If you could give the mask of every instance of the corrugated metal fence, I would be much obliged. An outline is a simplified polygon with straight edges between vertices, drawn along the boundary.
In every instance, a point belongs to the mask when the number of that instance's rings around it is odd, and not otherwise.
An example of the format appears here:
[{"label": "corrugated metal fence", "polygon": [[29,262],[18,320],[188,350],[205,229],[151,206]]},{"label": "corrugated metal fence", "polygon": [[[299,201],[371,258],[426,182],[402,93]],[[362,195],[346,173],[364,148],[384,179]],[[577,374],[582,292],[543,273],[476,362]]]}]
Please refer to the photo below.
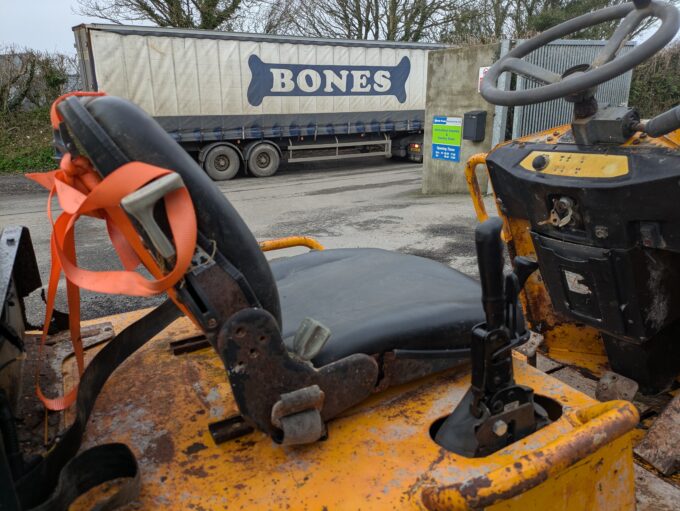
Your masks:
[{"label": "corrugated metal fence", "polygon": [[[562,40],[554,42],[531,53],[524,59],[559,74],[576,65],[591,63],[605,42],[594,40]],[[515,138],[551,128],[551,127],[571,122],[573,113],[573,105],[562,99],[553,101],[521,107],[516,107],[514,111],[512,137]],[[601,105],[627,105],[631,81],[632,72],[629,72],[599,86],[596,97]],[[537,84],[522,77],[518,77],[516,89],[521,90],[535,88]],[[635,46],[630,42],[620,51],[620,55],[627,53]],[[515,45],[519,44],[523,41],[517,41]]]}]

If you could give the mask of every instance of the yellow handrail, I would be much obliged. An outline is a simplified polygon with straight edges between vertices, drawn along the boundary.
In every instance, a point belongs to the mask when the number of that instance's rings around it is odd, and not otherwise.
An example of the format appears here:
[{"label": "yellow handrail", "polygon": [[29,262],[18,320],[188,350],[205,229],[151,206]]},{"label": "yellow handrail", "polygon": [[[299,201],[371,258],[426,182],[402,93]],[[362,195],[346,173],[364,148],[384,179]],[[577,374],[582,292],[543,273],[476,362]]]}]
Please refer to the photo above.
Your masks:
[{"label": "yellow handrail", "polygon": [[259,246],[263,252],[301,246],[306,247],[312,250],[324,250],[324,246],[314,239],[310,237],[302,236],[292,236],[272,240],[268,240],[259,242]]},{"label": "yellow handrail", "polygon": [[[483,153],[478,153],[470,157],[466,163],[465,172],[465,178],[468,186],[468,190],[471,197],[478,220],[481,223],[487,220],[489,216],[486,210],[484,202],[476,175],[476,169],[478,165],[486,165],[486,158],[487,154]],[[503,230],[501,234],[503,241],[509,242],[512,238],[507,216],[502,212],[498,206],[498,202],[496,201],[499,216],[503,219]]]},{"label": "yellow handrail", "polygon": [[476,170],[477,166],[482,164],[486,165],[486,153],[479,153],[470,157],[466,163],[465,172],[465,176],[468,188],[478,220],[481,223],[488,219],[488,215],[486,211],[476,174]]}]

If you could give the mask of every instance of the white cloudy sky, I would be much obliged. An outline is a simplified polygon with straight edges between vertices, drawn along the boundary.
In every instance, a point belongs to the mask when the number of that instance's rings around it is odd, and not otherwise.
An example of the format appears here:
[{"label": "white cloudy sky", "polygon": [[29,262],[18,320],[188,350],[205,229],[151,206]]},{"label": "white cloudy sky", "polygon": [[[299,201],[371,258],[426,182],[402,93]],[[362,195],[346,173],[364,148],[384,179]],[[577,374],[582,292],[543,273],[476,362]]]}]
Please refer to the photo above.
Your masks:
[{"label": "white cloudy sky", "polygon": [[62,52],[71,54],[75,53],[74,44],[74,39],[71,27],[82,23],[95,22],[93,18],[86,18],[73,13],[72,9],[76,4],[76,0],[0,0],[0,47],[11,44],[41,50]]}]

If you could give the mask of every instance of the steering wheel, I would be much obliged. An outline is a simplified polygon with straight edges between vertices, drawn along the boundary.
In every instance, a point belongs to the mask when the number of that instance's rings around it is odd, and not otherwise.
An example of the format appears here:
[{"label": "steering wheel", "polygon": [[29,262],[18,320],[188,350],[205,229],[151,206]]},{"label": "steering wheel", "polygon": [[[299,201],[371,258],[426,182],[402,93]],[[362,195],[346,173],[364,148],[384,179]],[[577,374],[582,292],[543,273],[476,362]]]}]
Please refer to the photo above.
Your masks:
[{"label": "steering wheel", "polygon": [[[538,103],[565,97],[583,91],[612,79],[632,69],[652,56],[666,46],[674,37],[680,26],[680,14],[674,6],[655,0],[645,2],[641,0],[634,3],[626,3],[606,8],[580,16],[560,24],[522,43],[497,61],[488,71],[481,86],[481,95],[491,104],[506,106],[520,106]],[[618,27],[590,65],[586,71],[565,75],[560,75],[522,59],[531,52],[556,40],[601,23],[618,19],[622,20]],[[662,23],[652,36],[625,55],[617,56],[618,52],[642,21],[649,17],[659,18]],[[497,84],[499,76],[505,72],[512,72],[542,84],[538,87],[526,90],[505,91],[498,88]],[[644,3],[644,7],[637,8],[636,4]]]}]

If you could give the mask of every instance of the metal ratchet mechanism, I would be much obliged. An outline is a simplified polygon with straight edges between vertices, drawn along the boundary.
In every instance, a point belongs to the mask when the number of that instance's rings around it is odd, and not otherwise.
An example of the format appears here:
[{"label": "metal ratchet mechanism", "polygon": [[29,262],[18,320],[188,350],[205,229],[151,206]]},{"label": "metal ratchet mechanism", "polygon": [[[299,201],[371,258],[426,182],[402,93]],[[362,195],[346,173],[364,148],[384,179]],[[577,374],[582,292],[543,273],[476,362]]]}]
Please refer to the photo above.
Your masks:
[{"label": "metal ratchet mechanism", "polygon": [[153,246],[161,257],[167,261],[175,257],[175,250],[172,244],[154,218],[154,209],[158,201],[174,190],[184,187],[183,179],[176,173],[170,173],[149,183],[138,190],[128,195],[121,200],[121,205],[128,214],[134,217],[144,230]]},{"label": "metal ratchet mechanism", "polygon": [[434,439],[437,443],[448,450],[469,457],[486,456],[532,433],[549,423],[547,412],[534,401],[533,389],[515,383],[513,374],[512,349],[527,341],[530,333],[518,325],[518,295],[527,279],[538,267],[537,263],[519,256],[514,259],[514,271],[503,274],[504,259],[501,239],[502,221],[498,218],[491,218],[477,227],[475,237],[486,322],[475,326],[472,332],[471,353],[472,371],[470,388],[453,412],[440,427]]}]

